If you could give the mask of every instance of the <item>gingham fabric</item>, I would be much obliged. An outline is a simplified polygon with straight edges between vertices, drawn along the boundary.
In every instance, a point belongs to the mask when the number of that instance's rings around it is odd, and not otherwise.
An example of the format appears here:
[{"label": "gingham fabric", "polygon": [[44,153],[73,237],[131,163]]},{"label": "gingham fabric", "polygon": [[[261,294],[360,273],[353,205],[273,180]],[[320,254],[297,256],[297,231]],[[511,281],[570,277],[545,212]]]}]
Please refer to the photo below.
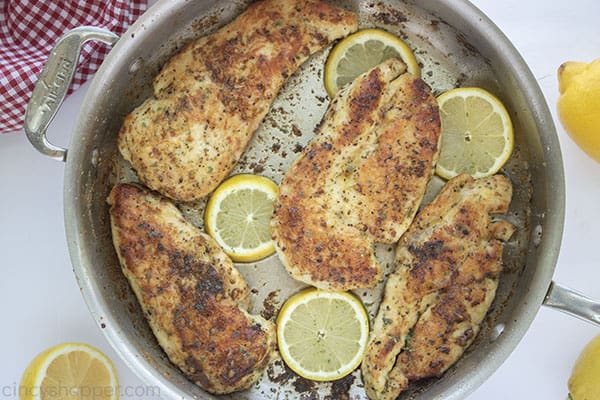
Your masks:
[{"label": "gingham fabric", "polygon": [[[105,28],[119,35],[123,34],[126,30],[146,9],[147,0],[0,0],[0,133],[16,131],[22,128],[26,106],[36,81],[52,48],[58,39],[70,29],[85,25]],[[81,85],[93,75],[110,49],[106,44],[95,42],[88,42],[83,48],[71,88],[71,92]]]}]

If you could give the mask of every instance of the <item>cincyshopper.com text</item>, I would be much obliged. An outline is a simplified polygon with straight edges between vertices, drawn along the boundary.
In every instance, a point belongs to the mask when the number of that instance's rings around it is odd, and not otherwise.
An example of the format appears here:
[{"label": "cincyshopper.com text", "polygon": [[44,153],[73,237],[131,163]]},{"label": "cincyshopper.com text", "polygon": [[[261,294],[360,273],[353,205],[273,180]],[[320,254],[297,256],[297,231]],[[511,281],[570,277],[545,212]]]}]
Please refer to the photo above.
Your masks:
[{"label": "cincyshopper.com text", "polygon": [[10,385],[5,385],[0,387],[0,398],[7,399],[18,399],[22,396],[38,395],[45,391],[47,395],[54,397],[58,397],[74,399],[97,399],[110,397],[117,391],[121,399],[133,398],[137,399],[151,397],[160,397],[160,388],[157,386],[146,386],[142,385],[136,386],[120,386],[116,388],[108,386],[91,386],[75,387],[62,384],[59,384],[51,388],[43,388],[36,386],[22,386],[15,382]]}]

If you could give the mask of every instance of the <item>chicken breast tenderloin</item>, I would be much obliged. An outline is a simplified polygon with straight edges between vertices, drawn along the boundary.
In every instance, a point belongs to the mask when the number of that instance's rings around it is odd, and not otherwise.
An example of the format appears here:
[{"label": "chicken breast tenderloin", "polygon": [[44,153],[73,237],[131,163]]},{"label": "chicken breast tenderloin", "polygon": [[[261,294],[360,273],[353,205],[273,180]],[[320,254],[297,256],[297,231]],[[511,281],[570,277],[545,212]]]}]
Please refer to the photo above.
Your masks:
[{"label": "chicken breast tenderloin", "polygon": [[158,195],[135,185],[120,184],[114,187],[109,197],[111,224],[114,245],[122,268],[160,345],[174,364],[192,381],[207,391],[216,394],[224,394],[248,388],[259,378],[274,354],[276,342],[275,326],[272,322],[248,313],[250,291],[242,276],[216,242],[186,221],[175,205]]},{"label": "chicken breast tenderloin", "polygon": [[123,157],[131,163],[141,181],[149,187],[175,200],[190,201],[200,199],[212,191],[231,171],[266,114],[283,84],[310,55],[322,49],[334,40],[357,30],[357,17],[353,13],[320,1],[310,0],[265,0],[251,4],[248,9],[230,23],[212,34],[192,42],[166,64],[154,81],[154,96],[148,99],[125,118],[118,137],[118,146]]},{"label": "chicken breast tenderloin", "polygon": [[374,400],[393,400],[407,388],[409,381],[440,375],[450,367],[473,341],[494,298],[502,265],[503,241],[509,240],[515,227],[504,221],[492,221],[489,215],[507,212],[512,196],[512,185],[507,177],[500,175],[476,180],[466,175],[459,175],[446,184],[435,199],[423,208],[399,242],[396,254],[396,269],[390,276],[386,284],[382,301],[373,325],[362,368],[363,379],[367,395]]},{"label": "chicken breast tenderloin", "polygon": [[313,139],[294,162],[280,184],[271,224],[272,236],[279,256],[287,270],[294,278],[323,289],[340,290],[373,287],[381,278],[381,267],[374,255],[374,242],[395,243],[410,224],[422,199],[437,157],[440,125],[437,103],[428,86],[419,78],[405,72],[406,66],[399,59],[390,59],[357,78],[333,99]]}]

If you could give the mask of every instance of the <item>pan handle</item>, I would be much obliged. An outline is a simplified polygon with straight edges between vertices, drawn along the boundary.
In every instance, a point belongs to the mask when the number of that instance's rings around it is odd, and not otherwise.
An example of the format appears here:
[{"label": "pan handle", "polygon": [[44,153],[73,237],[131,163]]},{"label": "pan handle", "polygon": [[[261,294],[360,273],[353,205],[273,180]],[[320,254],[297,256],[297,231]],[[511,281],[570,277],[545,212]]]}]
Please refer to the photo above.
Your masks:
[{"label": "pan handle", "polygon": [[600,326],[600,302],[594,300],[556,283],[552,282],[544,300],[544,305],[556,309],[586,321]]},{"label": "pan handle", "polygon": [[84,26],[73,29],[61,37],[53,49],[42,71],[34,89],[25,114],[24,127],[27,137],[33,146],[43,154],[57,160],[66,161],[67,149],[56,146],[47,141],[46,134],[47,128],[59,109],[66,96],[76,70],[82,45],[89,40],[97,40],[112,46],[117,42],[119,36],[107,30],[95,27]]}]

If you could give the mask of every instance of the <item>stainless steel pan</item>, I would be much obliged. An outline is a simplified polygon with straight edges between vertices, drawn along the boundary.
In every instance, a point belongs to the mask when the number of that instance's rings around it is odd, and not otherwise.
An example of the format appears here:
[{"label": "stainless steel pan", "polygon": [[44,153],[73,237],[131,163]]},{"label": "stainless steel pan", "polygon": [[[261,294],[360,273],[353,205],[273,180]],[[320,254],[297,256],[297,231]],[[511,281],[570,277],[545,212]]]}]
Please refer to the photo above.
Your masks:
[{"label": "stainless steel pan", "polygon": [[[65,187],[65,222],[70,253],[77,279],[91,313],[116,350],[141,378],[161,388],[161,393],[168,398],[213,398],[189,381],[170,363],[153,336],[119,266],[111,241],[106,197],[114,182],[135,180],[135,174],[117,153],[116,136],[124,116],[151,94],[151,81],[163,64],[188,40],[212,32],[246,8],[247,0],[211,1],[161,0],[146,13],[120,39],[109,32],[85,26],[66,35],[55,48],[35,90],[26,115],[25,129],[32,144],[46,155],[66,162]],[[515,48],[489,19],[465,0],[377,1],[348,0],[337,3],[358,13],[361,27],[379,26],[405,39],[414,50],[424,78],[437,94],[455,86],[481,86],[496,94],[509,108],[515,127],[517,141],[514,154],[504,170],[515,184],[515,194],[508,218],[519,227],[517,236],[507,245],[505,256],[506,266],[496,300],[478,337],[468,351],[443,377],[414,384],[402,398],[462,399],[492,374],[516,347],[543,303],[600,325],[600,304],[551,282],[561,242],[564,212],[564,179],[560,149],[552,119],[536,81]],[[329,48],[313,57],[289,80],[234,172],[248,171],[263,174],[279,181],[300,148],[308,142],[328,103],[322,83],[322,68]],[[66,94],[82,42],[96,39],[114,46],[86,93],[68,151],[49,144],[44,133]],[[292,374],[277,360],[254,388],[228,397],[237,399],[294,398],[364,398],[359,372],[333,384],[308,382]],[[271,318],[283,300],[301,287],[284,272],[276,255],[258,263],[238,266],[253,289],[253,310]],[[203,202],[179,205],[187,217],[200,227]],[[376,311],[381,287],[368,291],[359,291],[372,316]],[[378,257],[390,267],[394,248],[385,245],[377,249]],[[442,184],[435,179],[430,186],[430,195]]]}]

